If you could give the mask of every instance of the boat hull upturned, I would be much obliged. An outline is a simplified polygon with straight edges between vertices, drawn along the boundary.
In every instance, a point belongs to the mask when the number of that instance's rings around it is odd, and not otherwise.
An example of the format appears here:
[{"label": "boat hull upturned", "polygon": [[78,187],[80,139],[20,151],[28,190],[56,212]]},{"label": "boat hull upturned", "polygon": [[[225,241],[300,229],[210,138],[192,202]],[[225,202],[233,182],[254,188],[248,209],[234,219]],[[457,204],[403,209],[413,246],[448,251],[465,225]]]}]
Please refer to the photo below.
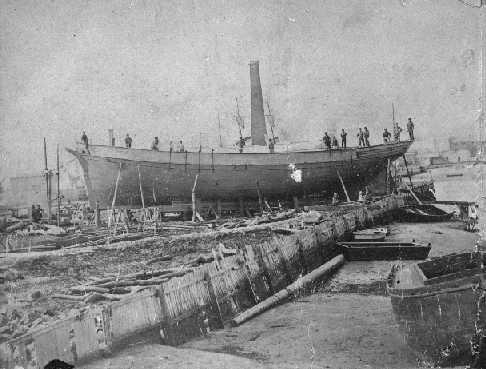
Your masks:
[{"label": "boat hull upturned", "polygon": [[476,327],[484,329],[486,325],[486,300],[481,296],[483,292],[479,287],[481,282],[486,276],[480,265],[480,253],[462,253],[449,255],[409,266],[402,269],[392,271],[388,283],[388,289],[394,314],[400,329],[408,344],[415,352],[420,360],[432,365],[451,366],[470,363],[472,358],[471,343],[475,339]]},{"label": "boat hull upturned", "polygon": [[90,205],[94,207],[97,201],[101,207],[111,206],[118,176],[119,176],[115,206],[140,206],[143,200],[146,206],[170,203],[174,200],[190,200],[196,176],[198,176],[196,191],[198,198],[204,200],[235,200],[239,198],[250,199],[258,198],[258,191],[270,199],[334,190],[341,188],[339,174],[347,184],[358,184],[362,186],[371,181],[386,168],[388,159],[393,160],[404,154],[410,145],[410,141],[373,146],[365,148],[270,153],[200,152],[167,152],[106,146],[89,146],[89,152],[68,149],[79,161],[83,169]]},{"label": "boat hull upturned", "polygon": [[346,260],[353,261],[391,260],[421,260],[426,259],[431,248],[431,245],[422,245],[414,243],[385,242],[379,241],[375,242],[369,241],[367,242],[360,241],[356,242],[342,242],[339,244],[345,256]]}]

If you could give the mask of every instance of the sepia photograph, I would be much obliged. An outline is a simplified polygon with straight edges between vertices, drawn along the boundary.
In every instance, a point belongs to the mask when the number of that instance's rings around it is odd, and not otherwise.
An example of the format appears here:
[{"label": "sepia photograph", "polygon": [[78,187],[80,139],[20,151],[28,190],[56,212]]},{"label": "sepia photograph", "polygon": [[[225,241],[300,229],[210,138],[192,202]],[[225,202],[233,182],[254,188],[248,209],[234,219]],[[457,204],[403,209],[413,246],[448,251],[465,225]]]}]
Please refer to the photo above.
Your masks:
[{"label": "sepia photograph", "polygon": [[409,369],[436,368],[486,369],[486,0],[0,0],[0,335],[0,369]]}]

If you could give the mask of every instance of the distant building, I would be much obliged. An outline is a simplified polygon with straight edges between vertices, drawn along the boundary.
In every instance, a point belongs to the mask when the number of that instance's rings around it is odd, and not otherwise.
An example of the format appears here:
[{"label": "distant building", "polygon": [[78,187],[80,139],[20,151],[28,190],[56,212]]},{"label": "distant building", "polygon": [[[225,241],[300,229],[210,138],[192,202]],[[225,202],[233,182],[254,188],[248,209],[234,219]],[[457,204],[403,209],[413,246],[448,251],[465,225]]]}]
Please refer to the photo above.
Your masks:
[{"label": "distant building", "polygon": [[[449,145],[450,151],[458,151],[465,150],[469,152],[471,157],[477,156],[481,147],[481,142],[476,140],[466,139],[459,139],[451,137],[450,139],[449,137]],[[483,144],[485,148],[486,146],[486,141],[483,141]]]},{"label": "distant building", "polygon": [[[47,209],[47,192],[45,176],[39,175],[32,175],[28,176],[10,177],[10,183],[9,190],[3,201],[10,207],[20,208],[25,207],[29,207],[34,204],[39,204],[43,209]],[[67,186],[65,188],[61,182],[61,194],[63,202],[69,200],[74,201],[87,199],[87,195],[84,186]],[[51,178],[51,195],[53,212],[55,213],[57,193],[57,181],[54,175]]]}]

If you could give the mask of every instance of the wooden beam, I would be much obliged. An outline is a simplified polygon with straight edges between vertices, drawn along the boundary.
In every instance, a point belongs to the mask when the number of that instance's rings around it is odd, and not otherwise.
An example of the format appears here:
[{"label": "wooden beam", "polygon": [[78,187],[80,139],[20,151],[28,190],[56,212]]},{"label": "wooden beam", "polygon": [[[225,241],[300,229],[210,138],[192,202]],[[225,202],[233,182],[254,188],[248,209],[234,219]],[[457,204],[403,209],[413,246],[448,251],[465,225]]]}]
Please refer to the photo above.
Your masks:
[{"label": "wooden beam", "polygon": [[112,203],[110,215],[108,219],[108,228],[112,227],[111,226],[112,220],[114,214],[114,210],[117,194],[118,187],[121,175],[121,172],[122,164],[120,161],[119,170],[115,185],[115,189],[112,201]]},{"label": "wooden beam", "polygon": [[345,194],[347,201],[348,202],[350,202],[351,201],[346,188],[344,184],[343,180],[338,169],[336,169],[337,174],[339,178]]}]

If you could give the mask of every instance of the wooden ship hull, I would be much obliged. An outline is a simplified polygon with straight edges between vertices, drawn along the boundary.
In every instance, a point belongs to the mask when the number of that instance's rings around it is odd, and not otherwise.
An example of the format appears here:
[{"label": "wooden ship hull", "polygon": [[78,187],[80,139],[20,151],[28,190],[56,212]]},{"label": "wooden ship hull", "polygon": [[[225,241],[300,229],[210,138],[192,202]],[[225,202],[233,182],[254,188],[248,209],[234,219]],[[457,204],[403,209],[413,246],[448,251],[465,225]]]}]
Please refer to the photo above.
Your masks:
[{"label": "wooden ship hull", "polygon": [[381,241],[377,242],[343,242],[339,244],[345,256],[346,260],[352,261],[391,260],[421,260],[426,259],[431,248],[431,245],[422,245],[414,243],[384,242]]},{"label": "wooden ship hull", "polygon": [[465,253],[461,254],[453,254],[412,265],[399,270],[393,270],[388,281],[388,291],[390,296],[394,314],[399,324],[400,330],[406,339],[408,344],[424,362],[434,365],[451,366],[469,363],[471,359],[471,343],[476,333],[476,329],[484,328],[486,324],[486,303],[481,286],[481,282],[486,276],[481,266],[481,258],[486,262],[484,254],[480,253]]},{"label": "wooden ship hull", "polygon": [[174,200],[189,200],[196,176],[198,175],[196,192],[199,199],[208,200],[222,200],[253,199],[258,198],[258,191],[268,199],[280,199],[325,191],[331,192],[341,190],[339,175],[350,188],[354,185],[364,186],[386,169],[388,159],[394,160],[404,154],[410,145],[410,141],[400,142],[361,148],[291,152],[259,153],[215,152],[167,152],[106,146],[89,146],[89,153],[81,151],[68,149],[79,161],[83,170],[90,205],[94,207],[97,201],[102,208],[111,206],[118,177],[118,185],[115,205],[140,206],[143,201],[146,206],[170,203]]},{"label": "wooden ship hull", "polygon": [[442,222],[450,220],[453,216],[453,213],[448,213],[432,205],[413,205],[407,207],[401,208],[399,214],[399,218],[401,221],[426,223],[427,222]]}]

